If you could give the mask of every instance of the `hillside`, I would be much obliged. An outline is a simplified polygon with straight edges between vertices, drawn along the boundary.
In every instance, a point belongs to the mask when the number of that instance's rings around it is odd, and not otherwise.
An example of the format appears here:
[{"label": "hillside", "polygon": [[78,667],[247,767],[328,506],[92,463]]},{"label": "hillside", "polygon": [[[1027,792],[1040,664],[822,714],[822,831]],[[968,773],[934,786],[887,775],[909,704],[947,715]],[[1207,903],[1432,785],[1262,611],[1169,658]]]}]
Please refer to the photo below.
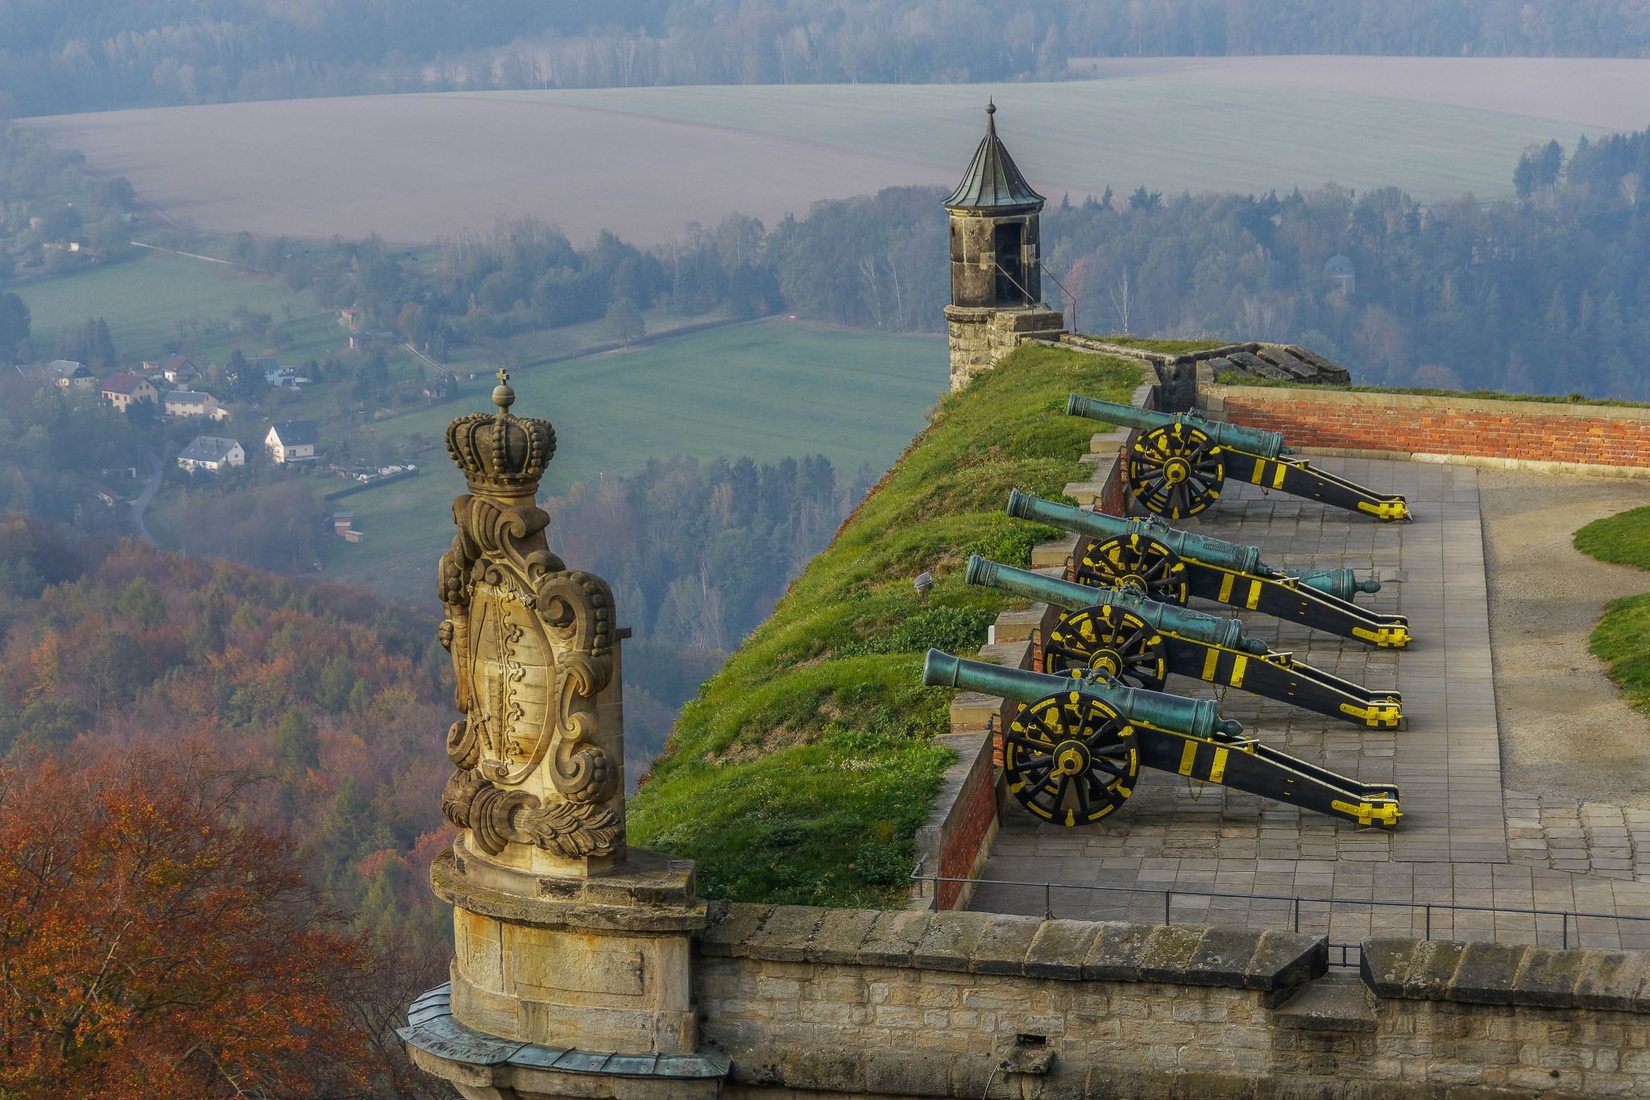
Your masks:
[{"label": "hillside", "polygon": [[[1092,422],[1055,415],[1073,389],[1125,401],[1139,382],[1139,364],[1059,349],[1024,347],[965,391],[942,400],[930,424],[820,555],[810,563],[775,610],[682,711],[665,753],[629,808],[631,842],[695,858],[706,896],[831,905],[885,904],[897,900],[912,865],[914,832],[924,819],[949,754],[931,741],[946,730],[950,692],[920,686],[921,655],[932,645],[970,653],[1006,600],[1000,593],[964,586],[960,568],[972,552],[1020,565],[1049,530],[1007,518],[1001,509],[1012,487],[1056,497],[1076,475]],[[927,569],[937,580],[925,601],[917,597],[911,579]]]},{"label": "hillside", "polygon": [[[1395,185],[1430,203],[1471,192],[1482,200],[1512,195],[1508,167],[1529,144],[1650,123],[1645,111],[1604,115],[1578,104],[1650,95],[1650,62],[1559,62],[1535,71],[1479,59],[1454,59],[1422,74],[1395,74],[1373,58],[1280,59],[1264,69],[1218,70],[1206,78],[1192,60],[1177,68],[1125,70],[1106,79],[989,86],[962,84],[822,84],[590,89],[298,100],[56,116],[19,122],[60,148],[81,150],[94,170],[122,173],[161,219],[205,231],[308,238],[380,236],[392,241],[424,242],[528,214],[553,222],[578,242],[605,228],[645,246],[681,238],[686,221],[712,227],[734,211],[774,224],[788,212],[802,217],[813,202],[906,185],[952,186],[979,136],[986,95],[997,96],[1005,138],[1039,190],[1054,199],[1145,187],[1170,193],[1289,191],[1333,182],[1360,191]],[[317,172],[316,151],[337,150]],[[1541,89],[1540,104],[1512,89]]]},{"label": "hillside", "polygon": [[2,516],[0,531],[0,759],[38,754],[82,761],[118,757],[135,749],[203,754],[217,770],[259,777],[252,809],[259,824],[289,834],[308,875],[341,910],[360,913],[361,927],[378,935],[428,946],[445,939],[445,914],[424,887],[422,867],[445,840],[438,799],[448,765],[437,748],[450,705],[442,689],[445,656],[435,643],[432,617],[353,589],[149,550],[130,542],[66,542],[49,529],[16,516]]}]

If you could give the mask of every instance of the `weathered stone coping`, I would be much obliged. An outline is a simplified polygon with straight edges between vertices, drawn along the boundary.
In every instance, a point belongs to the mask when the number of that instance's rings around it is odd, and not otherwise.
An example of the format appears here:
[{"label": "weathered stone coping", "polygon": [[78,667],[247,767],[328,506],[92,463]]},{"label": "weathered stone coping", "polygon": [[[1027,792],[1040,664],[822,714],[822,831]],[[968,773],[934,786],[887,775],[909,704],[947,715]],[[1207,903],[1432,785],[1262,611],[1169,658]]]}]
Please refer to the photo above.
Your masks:
[{"label": "weathered stone coping", "polygon": [[1304,983],[1327,972],[1328,955],[1326,938],[1276,930],[1256,931],[1185,925],[1164,926],[1057,919],[995,913],[855,910],[713,902],[697,947],[703,955],[772,961],[904,968],[1078,981],[1146,982],[1245,989],[1264,993],[1276,1004]]},{"label": "weathered stone coping", "polygon": [[1650,953],[1578,948],[1571,949],[1487,942],[1421,941],[1402,939],[1371,939],[1363,942],[1361,972],[1365,984],[1381,998],[1566,1009],[1590,1009],[1650,1014]]},{"label": "weathered stone coping", "polygon": [[728,1076],[730,1059],[720,1052],[619,1054],[506,1040],[468,1027],[452,1015],[450,981],[421,994],[409,1008],[407,1026],[397,1029],[397,1035],[416,1051],[442,1062],[455,1062],[467,1067],[495,1067],[585,1075],[676,1079],[680,1080],[719,1079]]},{"label": "weathered stone coping", "polygon": [[1077,333],[1064,333],[1059,338],[1059,343],[1076,349],[1099,352],[1143,361],[1156,365],[1197,362],[1228,357],[1235,354],[1254,353],[1268,346],[1281,347],[1285,345],[1268,345],[1256,342],[1223,345],[1200,350],[1177,353],[1168,353],[1113,343],[1098,338]]},{"label": "weathered stone coping", "polygon": [[693,864],[639,849],[631,849],[625,862],[609,874],[589,877],[526,876],[533,884],[533,895],[501,888],[495,883],[470,877],[471,861],[457,859],[451,849],[436,856],[431,865],[431,885],[439,898],[465,910],[532,927],[658,933],[693,931],[703,926],[706,903],[695,895]]},{"label": "weathered stone coping", "polygon": [[1608,405],[1571,402],[1556,398],[1550,401],[1507,398],[1483,398],[1452,394],[1413,394],[1397,392],[1334,389],[1318,386],[1262,386],[1218,383],[1199,378],[1200,396],[1211,411],[1218,411],[1226,397],[1285,402],[1308,400],[1315,403],[1361,407],[1379,406],[1393,408],[1439,410],[1462,414],[1533,415],[1631,421],[1650,421],[1650,405]]}]

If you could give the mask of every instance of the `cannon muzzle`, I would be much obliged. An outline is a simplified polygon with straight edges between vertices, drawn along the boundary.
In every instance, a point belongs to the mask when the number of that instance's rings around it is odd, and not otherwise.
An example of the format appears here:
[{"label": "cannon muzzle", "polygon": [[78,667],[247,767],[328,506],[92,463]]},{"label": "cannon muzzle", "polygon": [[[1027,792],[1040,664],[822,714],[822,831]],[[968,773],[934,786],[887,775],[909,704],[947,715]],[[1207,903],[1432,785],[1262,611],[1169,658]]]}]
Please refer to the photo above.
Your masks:
[{"label": "cannon muzzle", "polygon": [[1143,431],[1169,427],[1180,421],[1196,427],[1218,446],[1269,459],[1293,453],[1285,444],[1282,434],[1220,421],[1210,421],[1194,410],[1179,414],[1168,414],[1088,397],[1078,394],[1070,394],[1066,408],[1068,414],[1131,427]]},{"label": "cannon muzzle", "polygon": [[1182,558],[1236,572],[1263,577],[1296,576],[1302,585],[1348,601],[1358,592],[1378,592],[1382,585],[1377,579],[1359,580],[1350,568],[1317,569],[1291,574],[1262,563],[1258,546],[1239,544],[1174,528],[1158,517],[1125,518],[1051,502],[1016,489],[1010,492],[1007,515],[1045,523],[1097,541],[1137,534],[1163,544]]},{"label": "cannon muzzle", "polygon": [[1149,599],[1135,592],[1117,588],[1096,588],[1012,567],[973,554],[966,565],[965,580],[970,584],[994,588],[1073,611],[1089,607],[1110,606],[1133,613],[1158,631],[1187,639],[1258,655],[1268,653],[1268,647],[1263,641],[1245,636],[1241,620],[1218,617]]},{"label": "cannon muzzle", "polygon": [[1259,548],[1186,532],[1169,526],[1159,519],[1127,519],[1046,500],[1012,489],[1007,509],[1008,515],[1042,522],[1098,540],[1137,534],[1159,541],[1181,557],[1245,573],[1261,573],[1269,576],[1271,571],[1261,564]]},{"label": "cannon muzzle", "polygon": [[1125,686],[1114,680],[1077,676],[1058,676],[963,659],[931,648],[925,659],[922,682],[931,686],[947,686],[1030,703],[1053,694],[1074,690],[1105,702],[1126,720],[1201,738],[1219,735],[1238,737],[1244,728],[1235,720],[1220,718],[1213,700],[1195,700],[1170,694]]}]

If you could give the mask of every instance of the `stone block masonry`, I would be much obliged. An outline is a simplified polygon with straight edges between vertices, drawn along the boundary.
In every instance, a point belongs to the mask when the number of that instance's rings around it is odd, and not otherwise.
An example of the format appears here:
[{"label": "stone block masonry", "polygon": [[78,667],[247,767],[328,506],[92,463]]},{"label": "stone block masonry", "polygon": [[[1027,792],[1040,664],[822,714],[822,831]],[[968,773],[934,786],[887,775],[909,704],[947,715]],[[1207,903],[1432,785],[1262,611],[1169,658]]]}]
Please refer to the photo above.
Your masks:
[{"label": "stone block masonry", "polygon": [[1202,403],[1211,417],[1283,433],[1291,445],[1322,451],[1353,452],[1371,457],[1394,457],[1604,473],[1650,478],[1650,408],[1367,392],[1217,385],[1201,386]]},{"label": "stone block masonry", "polygon": [[1288,932],[1077,921],[982,913],[889,912],[717,904],[699,941],[694,988],[706,1042],[732,1059],[724,1096],[749,1097],[1206,1097],[1501,1097],[1547,1095],[1630,1097],[1650,1095],[1650,956],[1634,953],[1401,940],[1366,940],[1363,976],[1328,975],[1324,941]]},{"label": "stone block masonry", "polygon": [[951,391],[961,391],[977,376],[991,369],[1006,355],[1025,341],[1057,337],[1063,326],[1063,316],[1060,312],[1042,307],[1008,308],[963,307],[954,305],[945,307],[948,335]]}]

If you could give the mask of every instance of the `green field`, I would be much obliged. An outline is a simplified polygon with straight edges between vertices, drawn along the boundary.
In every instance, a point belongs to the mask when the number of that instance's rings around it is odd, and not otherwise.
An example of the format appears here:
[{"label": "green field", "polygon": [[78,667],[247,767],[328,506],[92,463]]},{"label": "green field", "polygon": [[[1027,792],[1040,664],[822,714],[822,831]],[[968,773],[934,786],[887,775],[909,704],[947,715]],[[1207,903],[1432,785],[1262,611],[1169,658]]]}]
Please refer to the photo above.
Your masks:
[{"label": "green field", "polygon": [[[554,496],[578,481],[637,468],[649,458],[685,454],[703,457],[748,455],[760,462],[820,452],[847,471],[867,462],[880,472],[902,451],[946,386],[947,364],[943,341],[929,337],[847,331],[771,319],[691,334],[650,346],[528,369],[511,380],[518,395],[515,413],[551,419],[559,447],[541,494]],[[436,558],[450,537],[449,500],[464,489],[462,480],[439,447],[420,454],[421,476],[342,498],[335,508],[352,512],[367,541],[360,544],[333,543],[326,563],[329,576],[365,584],[393,597],[424,599]],[[467,384],[462,399],[381,422],[372,429],[393,445],[409,446],[412,435],[439,441],[449,418],[488,408],[489,379]],[[340,483],[316,481],[319,490]]]},{"label": "green field", "polygon": [[179,321],[194,320],[201,328],[201,356],[228,341],[203,332],[208,321],[228,322],[237,307],[268,313],[278,328],[287,324],[286,308],[291,307],[293,324],[312,340],[318,323],[334,345],[340,332],[309,295],[290,294],[277,277],[241,273],[228,266],[151,250],[129,260],[58,277],[24,283],[14,288],[29,307],[34,338],[46,351],[52,349],[61,330],[96,316],[106,320],[122,357],[156,357],[166,342],[181,339]]}]

